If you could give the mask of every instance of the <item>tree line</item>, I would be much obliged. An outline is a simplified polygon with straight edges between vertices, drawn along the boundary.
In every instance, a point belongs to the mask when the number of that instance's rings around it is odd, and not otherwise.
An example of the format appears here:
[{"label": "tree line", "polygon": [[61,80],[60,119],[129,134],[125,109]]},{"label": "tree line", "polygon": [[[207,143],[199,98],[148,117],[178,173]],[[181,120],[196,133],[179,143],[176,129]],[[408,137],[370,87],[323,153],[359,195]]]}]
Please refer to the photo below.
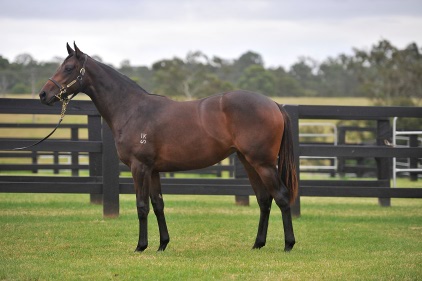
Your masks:
[{"label": "tree line", "polygon": [[[422,49],[412,42],[402,49],[395,47],[387,40],[380,40],[368,50],[354,48],[351,55],[341,54],[335,57],[330,57],[320,63],[310,57],[302,57],[288,69],[281,67],[265,68],[263,56],[250,50],[236,59],[230,60],[215,56],[210,57],[200,51],[189,52],[185,58],[162,59],[149,66],[132,66],[127,59],[116,69],[126,75],[152,93],[175,97],[184,97],[188,99],[202,98],[217,93],[238,89],[253,91],[269,96],[314,97],[369,97],[378,105],[404,105],[409,106],[420,105],[422,94]],[[38,62],[29,54],[20,54],[12,62],[0,55],[0,95],[7,93],[36,93],[64,59],[55,58],[48,62]],[[100,57],[94,55],[94,58],[101,61]]]}]

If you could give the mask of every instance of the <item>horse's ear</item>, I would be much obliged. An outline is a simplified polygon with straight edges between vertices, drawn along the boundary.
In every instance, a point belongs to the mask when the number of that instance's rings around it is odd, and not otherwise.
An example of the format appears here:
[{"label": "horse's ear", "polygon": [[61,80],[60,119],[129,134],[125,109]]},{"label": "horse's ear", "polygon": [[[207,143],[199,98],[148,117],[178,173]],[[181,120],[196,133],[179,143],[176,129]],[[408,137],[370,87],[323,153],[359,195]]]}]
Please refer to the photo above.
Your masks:
[{"label": "horse's ear", "polygon": [[77,46],[75,42],[74,43],[74,47],[76,55],[77,58],[81,58],[79,57],[84,53],[81,51],[80,50]]},{"label": "horse's ear", "polygon": [[74,51],[67,42],[67,50],[69,55],[73,54],[74,52]]}]

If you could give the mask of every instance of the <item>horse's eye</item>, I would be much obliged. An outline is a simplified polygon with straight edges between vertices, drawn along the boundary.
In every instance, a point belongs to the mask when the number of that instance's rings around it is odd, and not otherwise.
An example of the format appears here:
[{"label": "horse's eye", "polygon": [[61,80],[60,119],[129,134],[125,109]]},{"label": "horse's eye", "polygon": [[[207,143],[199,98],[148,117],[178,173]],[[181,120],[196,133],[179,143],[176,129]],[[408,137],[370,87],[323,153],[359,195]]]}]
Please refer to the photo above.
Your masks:
[{"label": "horse's eye", "polygon": [[67,72],[71,72],[74,68],[74,66],[70,65],[66,65],[65,68],[66,73]]}]

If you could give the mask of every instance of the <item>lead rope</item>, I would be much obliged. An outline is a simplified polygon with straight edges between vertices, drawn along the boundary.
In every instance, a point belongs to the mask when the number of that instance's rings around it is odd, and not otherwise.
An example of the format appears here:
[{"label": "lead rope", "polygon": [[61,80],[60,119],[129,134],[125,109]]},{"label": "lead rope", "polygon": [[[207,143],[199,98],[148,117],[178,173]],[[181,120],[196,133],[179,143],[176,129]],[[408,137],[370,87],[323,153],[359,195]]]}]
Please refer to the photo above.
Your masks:
[{"label": "lead rope", "polygon": [[[59,121],[58,122],[54,129],[45,137],[42,139],[28,146],[15,148],[11,149],[14,151],[19,150],[24,150],[35,146],[39,144],[49,138],[57,129],[60,125],[64,118],[67,107],[71,99],[65,98],[67,99],[61,99],[62,103],[62,107]],[[72,96],[72,97],[73,98],[75,95]]]}]

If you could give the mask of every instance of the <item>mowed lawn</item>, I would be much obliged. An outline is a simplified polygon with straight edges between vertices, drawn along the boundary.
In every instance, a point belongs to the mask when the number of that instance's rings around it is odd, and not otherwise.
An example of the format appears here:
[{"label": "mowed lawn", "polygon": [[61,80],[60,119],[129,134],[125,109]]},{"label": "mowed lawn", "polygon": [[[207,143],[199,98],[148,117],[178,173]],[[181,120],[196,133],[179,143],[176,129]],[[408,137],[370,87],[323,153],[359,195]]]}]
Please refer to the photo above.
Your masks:
[{"label": "mowed lawn", "polygon": [[259,210],[254,198],[251,198],[251,207],[235,206],[233,196],[187,196],[165,195],[167,219],[171,240],[166,252],[156,252],[158,245],[158,230],[153,211],[150,215],[149,226],[150,246],[144,253],[133,253],[137,243],[138,227],[134,195],[121,195],[121,216],[116,219],[102,219],[102,206],[88,204],[88,195],[0,194],[0,280],[417,280],[422,278],[422,199],[392,199],[392,207],[378,207],[377,199],[331,198],[302,198],[302,216],[294,221],[297,244],[291,253],[283,252],[283,237],[281,217],[278,209],[273,206],[266,246],[260,250],[251,250],[258,224]]},{"label": "mowed lawn", "polygon": [[[273,206],[266,246],[260,250],[251,250],[255,237],[259,216],[259,209],[253,197],[250,207],[235,206],[233,196],[186,196],[164,195],[167,219],[171,240],[166,252],[155,252],[159,244],[158,229],[154,215],[151,210],[149,225],[150,247],[144,253],[133,253],[137,243],[138,227],[134,195],[121,195],[121,216],[116,219],[102,219],[102,206],[88,204],[88,195],[48,194],[0,194],[0,280],[333,280],[422,280],[422,199],[392,199],[392,207],[382,208],[377,205],[377,199],[331,198],[301,198],[302,216],[294,221],[297,244],[291,253],[283,253],[284,241],[280,211]],[[276,101],[289,104],[370,105],[365,99],[307,99],[283,98]],[[7,123],[11,120],[21,123],[35,121],[56,123],[59,116],[6,115],[1,113],[0,122]],[[35,138],[45,136],[50,130],[20,130],[1,129],[1,137],[15,137],[29,135]],[[64,123],[86,123],[86,117],[66,116]],[[68,130],[58,129],[53,138],[69,137]],[[81,130],[80,137],[86,137],[86,130]]]}]

